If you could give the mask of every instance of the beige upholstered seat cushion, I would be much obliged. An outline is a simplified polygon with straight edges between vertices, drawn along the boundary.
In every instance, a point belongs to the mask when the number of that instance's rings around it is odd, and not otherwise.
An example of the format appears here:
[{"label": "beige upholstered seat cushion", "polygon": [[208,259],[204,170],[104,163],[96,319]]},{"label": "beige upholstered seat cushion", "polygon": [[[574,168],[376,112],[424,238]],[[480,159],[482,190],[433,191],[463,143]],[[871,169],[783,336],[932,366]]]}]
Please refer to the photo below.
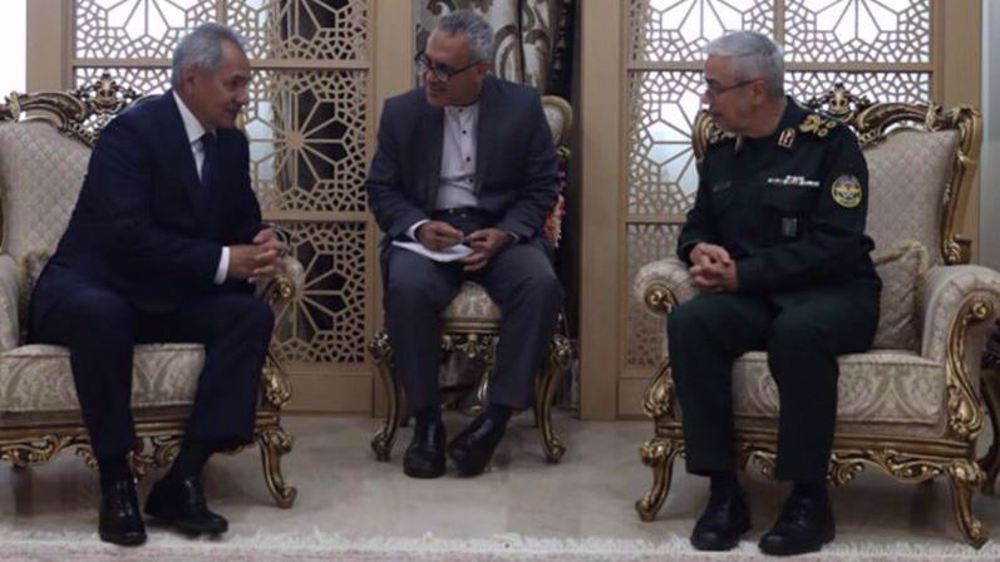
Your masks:
[{"label": "beige upholstered seat cushion", "polygon": [[[903,426],[915,426],[914,433],[935,434],[945,414],[946,391],[944,366],[910,352],[889,350],[847,355],[839,357],[840,375],[838,384],[837,427],[864,427],[865,431],[878,433],[879,426],[897,434]],[[779,407],[777,388],[767,366],[766,353],[757,351],[745,354],[735,363],[733,373],[733,390],[734,412],[739,419],[777,419]]]},{"label": "beige upholstered seat cushion", "polygon": [[[25,345],[0,354],[0,413],[52,411],[77,411],[79,405],[70,366],[68,349],[59,346],[45,345]],[[132,407],[189,405],[193,403],[198,379],[204,360],[203,347],[199,344],[151,344],[135,346],[132,397]]]},{"label": "beige upholstered seat cushion", "polygon": [[901,349],[917,352],[920,347],[920,322],[917,318],[917,311],[920,294],[920,283],[928,268],[928,251],[920,242],[909,241],[886,253],[874,258],[877,272],[883,283],[880,299],[880,309],[879,322],[873,345],[874,349]]},{"label": "beige upholstered seat cushion", "polygon": [[944,191],[950,178],[959,136],[957,131],[923,132],[901,129],[884,141],[865,150],[864,154],[869,168],[869,205],[867,232],[874,239],[878,250],[893,248],[908,240],[915,240],[925,245],[930,251],[932,265],[940,263],[941,227]]},{"label": "beige upholstered seat cushion", "polygon": [[463,283],[460,292],[452,301],[443,313],[443,319],[447,322],[476,321],[499,321],[501,317],[501,312],[499,308],[492,300],[484,288],[476,283],[467,281]]}]

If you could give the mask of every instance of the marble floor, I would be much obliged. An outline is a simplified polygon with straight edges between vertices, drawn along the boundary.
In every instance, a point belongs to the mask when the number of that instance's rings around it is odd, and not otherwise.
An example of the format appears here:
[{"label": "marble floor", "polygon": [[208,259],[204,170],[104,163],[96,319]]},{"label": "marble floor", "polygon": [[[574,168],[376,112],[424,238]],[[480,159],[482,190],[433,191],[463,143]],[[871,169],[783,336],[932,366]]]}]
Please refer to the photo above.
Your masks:
[{"label": "marble floor", "polygon": [[[504,542],[530,549],[529,541],[547,541],[551,552],[569,552],[575,547],[618,549],[622,555],[606,559],[626,559],[625,553],[674,552],[695,555],[685,541],[708,495],[706,482],[677,469],[671,494],[655,522],[640,522],[632,503],[648,489],[652,473],[639,462],[637,446],[650,435],[650,422],[582,422],[562,413],[555,422],[569,449],[560,465],[546,465],[529,415],[517,418],[495,457],[493,470],[475,479],[463,479],[450,474],[438,480],[418,481],[403,476],[400,461],[411,430],[402,428],[391,463],[376,463],[367,444],[379,421],[366,417],[287,417],[286,425],[296,438],[294,451],[284,462],[286,478],[299,492],[295,506],[287,511],[274,507],[262,477],[256,449],[213,459],[204,478],[211,505],[230,519],[230,532],[217,542],[235,544],[248,539],[256,545],[348,542],[359,548],[374,541],[417,541],[410,544],[480,542],[480,546]],[[917,560],[1000,559],[1000,546],[991,541],[980,551],[963,545],[953,518],[949,491],[944,481],[918,486],[900,484],[873,473],[863,473],[852,485],[833,491],[838,527],[837,541],[826,548],[827,554],[843,554],[839,559]],[[65,541],[96,546],[96,507],[99,497],[96,474],[86,469],[79,458],[65,454],[52,463],[28,470],[0,469],[0,558],[30,551],[4,548],[5,541],[44,547],[47,541]],[[735,559],[757,557],[755,541],[773,521],[786,491],[755,473],[746,478],[754,525]],[[995,497],[977,496],[974,509],[987,527],[1000,534],[1000,501]],[[164,529],[150,528],[150,545],[187,541]],[[458,416],[446,418],[450,432],[456,433],[467,420]],[[147,492],[152,480],[142,482],[140,494]],[[267,559],[259,549],[254,559]]]}]

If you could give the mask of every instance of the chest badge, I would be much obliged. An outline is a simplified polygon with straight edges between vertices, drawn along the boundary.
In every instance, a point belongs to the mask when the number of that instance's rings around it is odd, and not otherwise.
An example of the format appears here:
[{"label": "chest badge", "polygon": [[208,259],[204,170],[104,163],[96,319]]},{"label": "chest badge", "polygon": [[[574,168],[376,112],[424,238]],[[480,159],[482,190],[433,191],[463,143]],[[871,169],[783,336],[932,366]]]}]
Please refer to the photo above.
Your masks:
[{"label": "chest badge", "polygon": [[850,209],[858,206],[862,201],[863,194],[859,180],[854,175],[842,175],[833,182],[831,189],[831,194],[835,202],[841,206]]},{"label": "chest badge", "polygon": [[777,144],[781,147],[787,149],[791,149],[794,142],[796,136],[796,132],[794,128],[785,128],[781,133],[778,140]]}]

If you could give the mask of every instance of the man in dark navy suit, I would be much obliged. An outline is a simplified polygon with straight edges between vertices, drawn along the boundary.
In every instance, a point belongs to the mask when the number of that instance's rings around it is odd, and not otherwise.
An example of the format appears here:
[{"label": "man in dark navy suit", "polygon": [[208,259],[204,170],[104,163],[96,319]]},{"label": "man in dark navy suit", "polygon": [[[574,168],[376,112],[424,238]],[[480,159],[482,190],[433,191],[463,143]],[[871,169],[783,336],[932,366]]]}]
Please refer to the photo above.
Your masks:
[{"label": "man in dark navy suit", "polygon": [[[552,249],[543,233],[544,224],[558,197],[557,158],[538,93],[532,88],[500,80],[488,74],[494,35],[486,21],[468,10],[456,10],[441,19],[417,59],[426,86],[387,100],[381,118],[377,149],[366,184],[371,209],[386,237],[380,254],[386,290],[386,322],[394,353],[394,375],[402,380],[415,418],[413,439],[404,456],[404,472],[411,477],[434,478],[444,474],[446,451],[462,476],[482,474],[503,435],[512,412],[532,405],[533,380],[549,349],[563,293],[551,263]],[[491,378],[487,409],[445,447],[437,383],[440,358],[441,312],[458,293],[465,278],[481,284],[503,311],[495,373]],[[415,242],[432,251],[464,242],[474,251],[460,262],[441,263],[389,243],[393,241]]]},{"label": "man in dark navy suit", "polygon": [[248,101],[249,64],[239,37],[222,24],[203,24],[180,42],[174,56],[170,91],[119,116],[105,128],[95,148],[73,215],[56,251],[39,280],[32,302],[32,334],[35,341],[67,346],[82,413],[99,466],[102,494],[99,529],[102,540],[125,545],[142,544],[146,536],[127,456],[137,442],[130,406],[134,344],[150,342],[195,342],[205,344],[205,361],[181,449],[168,474],[152,488],[145,512],[188,533],[222,533],[229,527],[225,518],[208,510],[200,482],[202,468],[213,452],[252,441],[259,376],[274,322],[271,310],[253,295],[252,281],[275,275],[285,246],[262,223],[259,207],[250,185],[248,141],[234,126],[238,113]]}]

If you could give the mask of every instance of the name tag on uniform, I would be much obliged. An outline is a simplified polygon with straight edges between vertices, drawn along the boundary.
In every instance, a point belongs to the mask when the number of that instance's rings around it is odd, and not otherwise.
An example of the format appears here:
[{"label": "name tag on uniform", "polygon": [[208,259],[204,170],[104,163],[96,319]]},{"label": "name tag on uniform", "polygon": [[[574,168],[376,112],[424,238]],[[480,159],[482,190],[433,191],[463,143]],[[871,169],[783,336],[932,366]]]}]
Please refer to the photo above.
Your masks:
[{"label": "name tag on uniform", "polygon": [[786,187],[801,187],[816,188],[820,187],[820,182],[818,181],[808,179],[802,176],[798,176],[786,175],[785,177],[781,178],[772,177],[767,179],[767,184],[770,185]]}]

